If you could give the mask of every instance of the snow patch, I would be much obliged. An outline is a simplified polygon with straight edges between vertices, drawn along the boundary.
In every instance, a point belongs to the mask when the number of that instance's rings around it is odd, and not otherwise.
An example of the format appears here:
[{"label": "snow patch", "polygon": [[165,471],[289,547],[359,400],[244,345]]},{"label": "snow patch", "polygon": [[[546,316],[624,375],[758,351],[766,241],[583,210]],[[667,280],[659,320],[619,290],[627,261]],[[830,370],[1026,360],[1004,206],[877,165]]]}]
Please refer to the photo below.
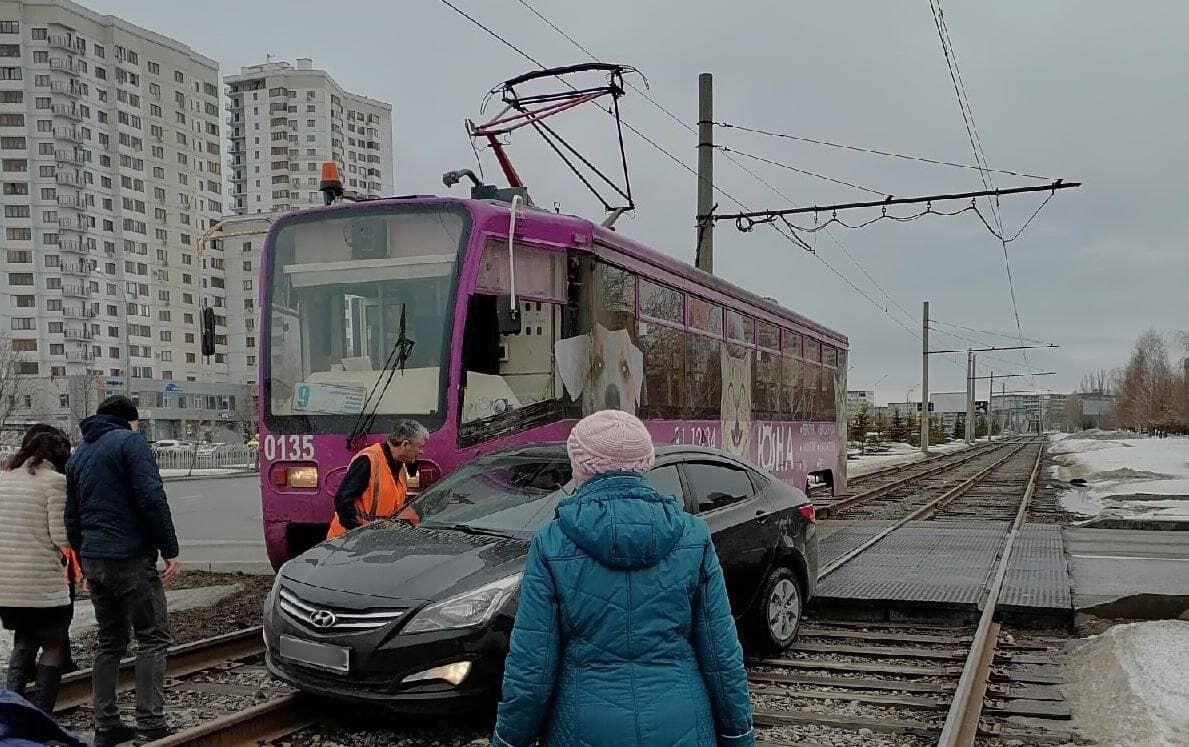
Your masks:
[{"label": "snow patch", "polygon": [[1049,475],[1064,482],[1079,477],[1088,481],[1086,486],[1067,493],[1060,498],[1061,506],[1071,512],[1089,516],[1108,514],[1118,517],[1176,519],[1189,518],[1189,438],[1137,438],[1115,432],[1096,431],[1071,435],[1050,445],[1049,452],[1055,460]]},{"label": "snow patch", "polygon": [[1119,625],[1075,645],[1069,656],[1066,681],[1077,685],[1064,689],[1073,712],[1073,725],[1079,736],[1104,744],[1169,746],[1189,744],[1189,621],[1159,621]]}]

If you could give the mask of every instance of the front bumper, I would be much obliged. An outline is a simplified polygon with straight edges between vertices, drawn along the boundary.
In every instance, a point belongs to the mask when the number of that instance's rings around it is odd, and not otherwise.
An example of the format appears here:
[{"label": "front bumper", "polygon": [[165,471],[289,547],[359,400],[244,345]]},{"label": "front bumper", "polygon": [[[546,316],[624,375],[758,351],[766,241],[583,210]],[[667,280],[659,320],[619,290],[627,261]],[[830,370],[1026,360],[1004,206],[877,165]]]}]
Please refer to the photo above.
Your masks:
[{"label": "front bumper", "polygon": [[[279,610],[271,598],[264,611],[265,662],[269,672],[277,679],[305,692],[340,701],[375,703],[403,712],[434,714],[469,712],[492,705],[498,700],[513,617],[501,611],[484,627],[407,635],[400,634],[400,629],[413,615],[378,630],[326,634],[307,629]],[[278,650],[281,635],[350,649],[350,664],[348,673],[333,672],[310,666],[282,656]],[[402,681],[413,674],[460,661],[470,661],[471,667],[465,679],[456,686],[442,680]]]}]

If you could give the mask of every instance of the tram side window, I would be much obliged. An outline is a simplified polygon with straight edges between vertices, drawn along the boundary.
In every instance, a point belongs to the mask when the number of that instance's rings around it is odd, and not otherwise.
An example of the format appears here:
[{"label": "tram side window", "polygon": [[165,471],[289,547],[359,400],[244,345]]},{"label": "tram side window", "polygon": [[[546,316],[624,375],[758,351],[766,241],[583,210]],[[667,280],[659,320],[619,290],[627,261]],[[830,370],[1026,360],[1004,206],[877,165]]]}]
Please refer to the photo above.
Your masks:
[{"label": "tram side window", "polygon": [[682,416],[683,394],[685,379],[685,332],[683,328],[684,300],[681,292],[640,279],[640,314],[638,343],[643,355],[644,389],[639,415],[646,418],[678,418]]},{"label": "tram side window", "polygon": [[816,420],[820,419],[822,394],[821,345],[820,341],[807,336],[804,339],[804,366],[803,379],[805,391],[806,419]]},{"label": "tram side window", "polygon": [[685,358],[685,418],[697,420],[719,420],[722,397],[722,359],[723,311],[721,307],[691,296],[687,300],[689,330],[686,335]]},{"label": "tram side window", "polygon": [[538,423],[559,419],[563,390],[554,357],[554,346],[563,336],[564,254],[520,246],[515,249],[517,301],[521,316],[521,332],[514,335],[499,335],[495,311],[497,294],[510,291],[506,243],[492,242],[485,249],[476,291],[469,299],[464,337],[461,421],[464,426],[463,442],[474,442],[493,432],[513,432]]},{"label": "tram side window", "polygon": [[777,351],[779,344],[779,329],[759,321],[757,325],[757,341],[759,348],[755,353],[755,362],[753,366],[753,417],[757,419],[777,419],[780,414],[780,386],[782,378],[782,364],[780,355]]},{"label": "tram side window", "polygon": [[836,399],[837,350],[831,346],[823,345],[822,350],[823,365],[822,372],[822,382],[820,414],[823,419],[834,420],[837,412]]},{"label": "tram side window", "polygon": [[576,255],[569,259],[567,280],[568,298],[564,336],[555,344],[555,354],[560,375],[574,416],[581,416],[605,409],[619,409],[636,413],[642,398],[645,385],[643,354],[637,337],[636,310],[636,277],[629,272],[594,259],[588,255]]}]

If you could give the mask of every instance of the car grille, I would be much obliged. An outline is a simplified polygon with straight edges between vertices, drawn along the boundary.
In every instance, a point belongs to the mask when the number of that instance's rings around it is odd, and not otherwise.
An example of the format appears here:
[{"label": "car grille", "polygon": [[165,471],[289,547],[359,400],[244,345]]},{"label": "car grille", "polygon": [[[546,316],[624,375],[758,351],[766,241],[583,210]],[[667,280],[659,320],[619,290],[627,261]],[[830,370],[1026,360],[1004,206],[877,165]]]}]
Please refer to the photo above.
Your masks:
[{"label": "car grille", "polygon": [[382,609],[363,612],[316,606],[301,599],[290,590],[282,588],[279,593],[279,607],[286,616],[305,627],[320,632],[332,632],[372,630],[384,627],[402,618],[408,612],[407,608]]}]

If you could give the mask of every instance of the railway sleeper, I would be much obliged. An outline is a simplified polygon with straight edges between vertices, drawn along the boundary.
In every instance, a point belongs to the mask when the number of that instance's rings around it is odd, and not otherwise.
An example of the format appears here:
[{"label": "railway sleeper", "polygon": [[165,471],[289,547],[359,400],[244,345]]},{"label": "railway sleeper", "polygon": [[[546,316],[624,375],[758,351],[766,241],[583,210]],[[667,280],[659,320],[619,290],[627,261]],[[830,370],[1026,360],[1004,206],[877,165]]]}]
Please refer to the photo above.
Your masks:
[{"label": "railway sleeper", "polygon": [[1066,703],[1057,701],[1022,699],[994,700],[988,704],[984,704],[983,712],[996,715],[1011,716],[1023,716],[1066,721],[1072,719],[1071,709]]},{"label": "railway sleeper", "polygon": [[870,693],[840,692],[816,690],[796,690],[779,687],[763,686],[750,688],[752,692],[764,695],[817,700],[836,700],[897,707],[908,709],[936,711],[948,709],[949,701],[945,699],[902,695],[885,695]]},{"label": "railway sleeper", "polygon": [[951,682],[940,682],[895,680],[872,678],[858,678],[834,676],[748,672],[748,681],[755,683],[816,686],[878,691],[928,693],[952,695],[956,686]]},{"label": "railway sleeper", "polygon": [[790,726],[809,724],[854,731],[866,728],[874,732],[911,735],[925,737],[935,736],[940,732],[941,723],[924,725],[919,721],[843,716],[795,710],[789,711],[773,711],[764,709],[753,711],[753,724],[760,727],[771,726]]},{"label": "railway sleeper", "polygon": [[911,647],[869,646],[854,646],[826,643],[797,643],[792,647],[792,651],[802,653],[816,653],[833,654],[875,658],[918,659],[961,662],[966,659],[966,652],[957,650],[937,650]]}]

